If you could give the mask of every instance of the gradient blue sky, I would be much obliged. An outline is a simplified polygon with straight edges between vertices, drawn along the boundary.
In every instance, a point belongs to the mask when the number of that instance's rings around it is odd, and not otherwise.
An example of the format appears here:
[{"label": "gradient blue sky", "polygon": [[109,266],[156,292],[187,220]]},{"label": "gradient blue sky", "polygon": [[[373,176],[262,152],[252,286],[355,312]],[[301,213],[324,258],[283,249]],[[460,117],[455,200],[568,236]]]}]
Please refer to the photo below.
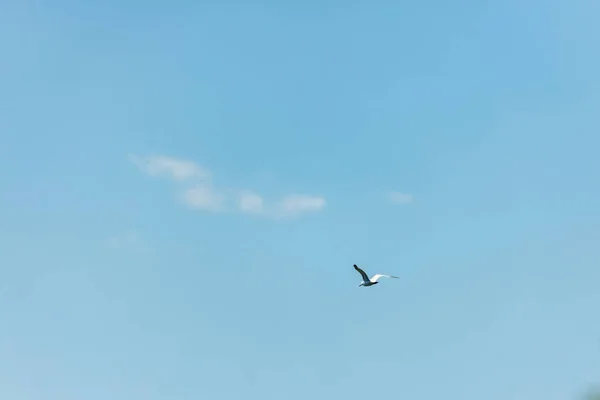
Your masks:
[{"label": "gradient blue sky", "polygon": [[[600,29],[600,3],[595,0],[364,2],[331,0],[294,2],[256,1],[67,1],[3,0],[0,9],[0,398],[10,400],[365,399],[570,400],[600,379]],[[360,288],[353,262],[368,270],[401,276],[372,288]]]}]

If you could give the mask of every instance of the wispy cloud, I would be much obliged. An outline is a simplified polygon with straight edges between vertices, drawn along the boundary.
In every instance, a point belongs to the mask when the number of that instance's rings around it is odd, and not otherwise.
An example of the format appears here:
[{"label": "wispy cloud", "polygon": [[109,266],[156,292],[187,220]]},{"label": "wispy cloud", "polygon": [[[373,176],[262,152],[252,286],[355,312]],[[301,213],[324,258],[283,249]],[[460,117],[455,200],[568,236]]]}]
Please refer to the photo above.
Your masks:
[{"label": "wispy cloud", "polygon": [[181,184],[185,183],[187,187],[182,189],[178,196],[179,199],[190,208],[215,212],[223,210],[225,196],[212,186],[212,175],[209,170],[200,166],[193,161],[160,155],[142,157],[135,155],[129,155],[129,159],[143,172],[151,176],[167,178]]},{"label": "wispy cloud", "polygon": [[320,211],[326,206],[326,202],[323,197],[304,195],[299,195],[295,194],[284,197],[276,206],[276,213],[280,216],[294,216],[303,213]]},{"label": "wispy cloud", "polygon": [[192,209],[202,210],[210,212],[220,212],[229,211],[227,205],[229,196],[235,197],[237,201],[235,202],[237,211],[241,213],[274,217],[278,218],[296,216],[300,214],[321,211],[327,203],[324,198],[317,196],[297,194],[284,196],[281,200],[274,202],[272,206],[268,206],[263,196],[251,190],[225,189],[214,185],[211,172],[192,161],[165,156],[152,156],[142,157],[130,154],[129,158],[140,170],[149,175],[159,177],[165,177],[182,185],[178,197],[182,203]]},{"label": "wispy cloud", "polygon": [[200,209],[215,212],[224,210],[225,195],[217,191],[211,185],[197,185],[195,186],[184,190],[182,194],[182,201],[188,206],[193,209]]},{"label": "wispy cloud", "polygon": [[321,211],[326,206],[326,202],[323,197],[307,195],[288,195],[270,206],[266,204],[262,196],[250,191],[243,191],[238,194],[238,210],[244,213],[255,214],[260,214],[266,216],[277,218],[284,218],[297,216],[301,214]]},{"label": "wispy cloud", "polygon": [[151,176],[165,176],[177,181],[183,181],[193,179],[209,179],[211,175],[209,172],[191,161],[162,156],[153,156],[141,157],[134,155],[130,155],[129,158],[139,168]]},{"label": "wispy cloud", "polygon": [[238,207],[240,211],[247,213],[254,213],[256,214],[264,212],[264,202],[263,198],[259,195],[253,192],[249,191],[243,191],[238,194]]},{"label": "wispy cloud", "polygon": [[406,204],[411,203],[413,202],[413,198],[412,194],[403,193],[395,191],[388,193],[388,199],[391,203],[396,204]]}]

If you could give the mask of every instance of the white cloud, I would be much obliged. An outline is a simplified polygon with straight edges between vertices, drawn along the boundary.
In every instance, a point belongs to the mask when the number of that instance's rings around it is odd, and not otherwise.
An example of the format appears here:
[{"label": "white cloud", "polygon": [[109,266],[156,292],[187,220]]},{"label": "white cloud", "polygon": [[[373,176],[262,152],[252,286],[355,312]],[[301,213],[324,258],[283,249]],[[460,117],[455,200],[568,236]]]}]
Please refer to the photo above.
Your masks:
[{"label": "white cloud", "polygon": [[195,163],[191,161],[162,156],[155,156],[141,157],[134,155],[130,155],[130,160],[143,171],[152,176],[166,176],[174,180],[179,181],[194,179],[206,179],[210,178],[210,173]]},{"label": "white cloud", "polygon": [[321,197],[306,195],[289,195],[282,199],[277,206],[277,214],[281,216],[289,216],[298,215],[302,213],[320,211],[325,207],[326,203],[325,199]]},{"label": "white cloud", "polygon": [[260,214],[271,217],[280,218],[295,216],[309,212],[317,212],[324,208],[326,204],[325,200],[321,197],[306,195],[288,195],[272,206],[266,206],[263,197],[251,191],[243,191],[238,194],[238,207],[241,212],[248,213]]},{"label": "white cloud", "polygon": [[200,209],[214,212],[223,210],[225,200],[225,196],[210,186],[206,185],[197,185],[199,186],[192,187],[185,190],[182,195],[183,202],[191,208],[196,209]]},{"label": "white cloud", "polygon": [[395,204],[405,204],[412,203],[413,201],[413,196],[410,194],[403,193],[394,191],[394,192],[389,193],[388,197],[390,201],[391,202]]},{"label": "white cloud", "polygon": [[179,200],[190,208],[212,212],[226,211],[227,196],[231,194],[237,197],[237,207],[240,212],[258,214],[266,216],[284,217],[319,211],[325,206],[325,198],[307,195],[290,195],[285,197],[272,207],[267,207],[262,196],[250,190],[222,189],[213,185],[210,172],[194,162],[165,156],[152,156],[142,157],[130,154],[129,159],[142,171],[152,176],[165,176],[183,185],[178,196]]},{"label": "white cloud", "polygon": [[263,198],[259,195],[250,191],[242,191],[238,196],[238,205],[239,209],[243,212],[250,213],[262,213],[264,210],[264,202]]}]

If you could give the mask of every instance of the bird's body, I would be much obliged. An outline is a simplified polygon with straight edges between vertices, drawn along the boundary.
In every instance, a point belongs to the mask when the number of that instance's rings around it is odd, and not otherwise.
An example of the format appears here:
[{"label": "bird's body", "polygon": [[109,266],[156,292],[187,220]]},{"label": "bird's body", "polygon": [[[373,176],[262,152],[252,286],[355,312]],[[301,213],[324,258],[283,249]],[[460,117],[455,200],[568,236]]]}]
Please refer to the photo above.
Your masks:
[{"label": "bird's body", "polygon": [[372,286],[378,283],[378,279],[382,277],[393,278],[397,278],[395,279],[399,278],[395,276],[381,274],[377,274],[370,278],[368,276],[364,271],[355,264],[353,266],[356,271],[358,271],[361,275],[363,279],[359,286],[366,286],[364,287]]},{"label": "bird's body", "polygon": [[374,285],[380,283],[378,282],[373,282],[369,280],[368,279],[365,283],[364,279],[359,286],[362,286],[366,287]]}]

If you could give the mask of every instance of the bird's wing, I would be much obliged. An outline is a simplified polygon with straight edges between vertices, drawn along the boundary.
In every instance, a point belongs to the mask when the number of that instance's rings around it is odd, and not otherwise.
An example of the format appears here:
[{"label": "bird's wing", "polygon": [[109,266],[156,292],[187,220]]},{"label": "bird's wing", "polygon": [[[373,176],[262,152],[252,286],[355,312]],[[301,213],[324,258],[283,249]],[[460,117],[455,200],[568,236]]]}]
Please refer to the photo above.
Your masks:
[{"label": "bird's wing", "polygon": [[355,270],[356,270],[360,273],[362,277],[364,282],[368,282],[369,280],[369,279],[366,273],[355,264],[353,266]]},{"label": "bird's wing", "polygon": [[398,277],[397,276],[393,276],[381,274],[376,274],[371,278],[371,282],[375,282],[381,277],[394,278],[398,279]]}]

